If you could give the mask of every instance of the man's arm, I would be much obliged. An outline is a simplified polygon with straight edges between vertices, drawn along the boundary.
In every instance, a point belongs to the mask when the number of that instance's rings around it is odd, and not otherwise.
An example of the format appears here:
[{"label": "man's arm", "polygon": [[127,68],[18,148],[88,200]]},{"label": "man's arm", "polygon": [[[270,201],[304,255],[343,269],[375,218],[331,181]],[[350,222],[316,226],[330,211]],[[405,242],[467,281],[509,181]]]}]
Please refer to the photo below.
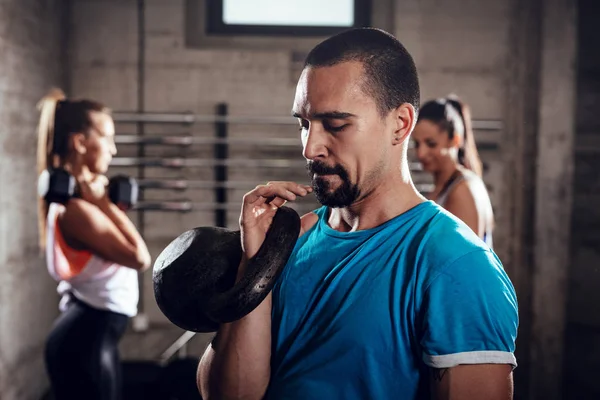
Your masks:
[{"label": "man's arm", "polygon": [[197,383],[203,399],[261,399],[265,394],[270,378],[271,334],[271,293],[259,306],[244,318],[229,324],[223,324],[220,329],[214,341],[209,345],[202,358],[198,370]]},{"label": "man's arm", "polygon": [[462,255],[443,268],[444,273],[437,275],[427,290],[423,306],[424,313],[423,334],[421,341],[423,348],[423,361],[430,369],[430,376],[432,399],[494,399],[512,400],[512,371],[517,365],[514,352],[518,328],[518,308],[514,289],[497,256],[490,249],[478,249]]},{"label": "man's arm", "polygon": [[430,376],[431,400],[513,400],[513,389],[512,366],[505,364],[480,364],[478,365],[460,365],[455,367],[444,369],[440,369],[430,368]]},{"label": "man's arm", "polygon": [[[197,373],[197,384],[203,399],[239,399],[258,400],[264,397],[270,381],[271,341],[271,314],[272,296],[270,293],[259,306],[240,320],[221,325],[215,339],[208,347],[201,360]],[[240,219],[243,259],[239,267],[237,281],[241,279],[245,271],[246,261],[256,254],[263,242],[267,231],[271,224],[276,208],[281,206],[288,200],[293,201],[298,196],[305,196],[311,189],[291,182],[277,182],[259,186],[245,195]],[[309,224],[314,224],[318,218],[315,214],[309,213],[302,218],[300,236],[306,231]]]}]

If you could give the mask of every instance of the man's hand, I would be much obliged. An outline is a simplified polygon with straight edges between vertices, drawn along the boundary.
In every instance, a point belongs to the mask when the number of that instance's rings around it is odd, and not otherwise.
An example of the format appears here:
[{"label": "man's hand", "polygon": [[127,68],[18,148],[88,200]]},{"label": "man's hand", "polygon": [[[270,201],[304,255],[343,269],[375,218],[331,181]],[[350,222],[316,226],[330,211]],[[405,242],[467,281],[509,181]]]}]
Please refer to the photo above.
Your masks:
[{"label": "man's hand", "polygon": [[310,186],[298,184],[293,182],[281,181],[283,182],[270,182],[265,185],[260,185],[245,195],[243,199],[242,208],[239,222],[241,233],[242,248],[246,257],[251,258],[257,253],[265,238],[277,209],[283,205],[288,201],[293,201],[299,196],[305,196],[313,190]]}]

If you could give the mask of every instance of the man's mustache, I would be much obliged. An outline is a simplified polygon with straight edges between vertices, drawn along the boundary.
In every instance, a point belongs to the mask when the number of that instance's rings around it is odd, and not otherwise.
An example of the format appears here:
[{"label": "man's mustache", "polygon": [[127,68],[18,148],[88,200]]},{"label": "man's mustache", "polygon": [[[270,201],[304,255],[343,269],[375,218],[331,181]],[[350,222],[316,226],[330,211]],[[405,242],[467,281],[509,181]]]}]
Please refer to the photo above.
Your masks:
[{"label": "man's mustache", "polygon": [[312,161],[308,163],[306,167],[308,172],[311,176],[315,174],[320,175],[337,175],[341,177],[339,178],[345,179],[348,175],[345,169],[341,165],[329,166],[321,162],[316,161]]}]

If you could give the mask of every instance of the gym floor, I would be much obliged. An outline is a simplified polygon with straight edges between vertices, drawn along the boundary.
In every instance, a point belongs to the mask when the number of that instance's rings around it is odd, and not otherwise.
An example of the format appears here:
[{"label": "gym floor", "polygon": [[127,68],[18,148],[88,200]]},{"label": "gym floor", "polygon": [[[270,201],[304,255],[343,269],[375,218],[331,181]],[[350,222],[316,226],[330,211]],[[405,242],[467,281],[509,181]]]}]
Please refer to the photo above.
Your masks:
[{"label": "gym floor", "polygon": [[[188,228],[220,222],[233,229],[237,224],[240,199],[248,188],[268,180],[287,179],[306,180],[293,119],[289,117],[296,82],[305,53],[322,37],[211,32],[205,21],[207,0],[4,0],[0,6],[0,215],[0,400],[36,400],[47,398],[49,383],[43,363],[44,342],[58,313],[56,288],[37,249],[35,143],[37,118],[36,102],[52,87],[62,87],[70,96],[99,99],[115,112],[118,152],[110,174],[125,173],[144,181],[143,209],[128,213],[148,243],[153,260],[170,241]],[[496,215],[495,248],[517,290],[520,320],[515,377],[515,399],[600,399],[600,236],[600,156],[600,51],[600,6],[597,0],[455,0],[451,2],[383,0],[371,2],[371,25],[393,32],[413,54],[420,74],[422,101],[455,92],[472,107],[476,140],[486,168],[484,174]],[[165,385],[183,390],[190,388],[178,380],[193,375],[196,363],[213,334],[188,337],[164,318],[154,301],[151,270],[141,275],[140,315],[132,321],[120,346],[130,386],[126,399],[151,398],[140,390],[153,375]],[[212,161],[225,155],[213,150],[216,135],[230,139],[225,193],[205,183],[216,179]],[[415,167],[415,181],[424,189],[431,181]],[[149,145],[143,137],[175,137]],[[310,200],[296,205],[301,211],[316,204]],[[225,114],[232,119],[225,125],[215,116]]]}]

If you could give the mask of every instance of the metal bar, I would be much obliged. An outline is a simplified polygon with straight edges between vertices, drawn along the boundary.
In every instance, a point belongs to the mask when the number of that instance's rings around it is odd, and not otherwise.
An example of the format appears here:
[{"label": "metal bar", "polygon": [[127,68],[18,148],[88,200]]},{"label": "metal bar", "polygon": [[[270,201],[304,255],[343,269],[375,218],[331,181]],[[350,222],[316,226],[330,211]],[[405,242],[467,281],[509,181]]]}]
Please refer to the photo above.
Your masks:
[{"label": "metal bar", "polygon": [[[239,202],[220,203],[216,202],[194,202],[190,200],[168,201],[148,201],[138,202],[133,209],[135,211],[155,211],[178,212],[182,213],[194,211],[210,211],[221,210],[226,211],[239,212],[241,207],[241,198]],[[320,206],[315,199],[307,199],[303,201],[291,202],[287,203],[288,206],[295,209],[299,212],[307,212]],[[428,193],[432,191],[435,186],[431,184],[416,184],[417,190],[423,193]]]},{"label": "metal bar", "polygon": [[[146,7],[145,0],[137,0],[137,26],[138,46],[137,75],[137,110],[140,114],[145,112],[146,67]],[[140,278],[138,285],[139,299],[139,315],[143,315],[145,307],[145,303],[144,299],[145,291],[143,282]],[[143,212],[138,212],[136,216],[137,222],[137,228],[142,236],[145,236],[145,216]],[[137,122],[137,133],[141,139],[145,135],[145,125],[141,122]],[[145,147],[137,145],[137,157],[145,157]],[[144,166],[140,165],[137,170],[138,176],[143,179],[145,175]],[[144,192],[138,194],[138,201],[144,201]]]},{"label": "metal bar", "polygon": [[[147,136],[141,137],[137,135],[128,135],[123,134],[115,136],[115,144],[153,145],[180,146],[203,145],[245,145],[258,146],[281,147],[301,147],[301,142],[299,138],[268,138],[264,137],[258,138],[245,137],[243,138],[221,138],[165,135],[161,136]],[[487,141],[480,139],[476,141],[478,149],[483,150],[496,150],[499,144],[494,141]],[[414,142],[409,141],[409,149],[414,148]]]},{"label": "metal bar", "polygon": [[211,138],[194,138],[190,136],[171,136],[167,135],[159,136],[150,136],[140,137],[136,135],[121,135],[117,134],[115,137],[115,144],[128,144],[151,145],[163,145],[186,146],[194,144],[212,144],[215,140]]},{"label": "metal bar", "polygon": [[229,159],[225,160],[205,159],[169,158],[148,158],[126,157],[113,158],[111,165],[122,167],[132,167],[142,165],[149,167],[182,168],[183,167],[205,167],[224,166],[235,167],[258,168],[304,168],[306,164],[304,161],[295,161],[287,159],[263,159],[259,160],[243,159]]},{"label": "metal bar", "polygon": [[[236,159],[218,160],[212,159],[160,158],[117,157],[112,159],[111,165],[119,167],[132,167],[142,165],[149,167],[181,168],[184,167],[213,167],[219,165],[231,167],[258,168],[294,168],[303,169],[306,165],[306,161],[283,159]],[[409,168],[414,171],[420,171],[422,168],[419,162],[409,162]]]},{"label": "metal bar", "polygon": [[[216,122],[229,123],[257,124],[266,125],[297,125],[298,123],[296,119],[292,117],[278,116],[236,116],[230,115],[226,116],[210,115],[204,115],[189,113],[158,113],[114,112],[113,117],[116,122],[129,123],[137,122],[150,123],[166,123],[183,124],[206,123],[218,123]],[[503,124],[501,120],[483,119],[475,119],[471,121],[473,129],[482,130],[502,130]]]},{"label": "metal bar", "polygon": [[194,185],[189,181],[181,179],[163,180],[141,179],[137,180],[138,186],[143,189],[158,189],[181,190],[185,190],[189,188],[202,189],[211,189],[215,186],[212,181],[194,181],[199,182],[197,186]]},{"label": "metal bar", "polygon": [[180,358],[184,358],[187,357],[188,353],[188,343],[185,343],[180,349],[178,353],[178,357]]},{"label": "metal bar", "polygon": [[[277,147],[301,147],[301,142],[299,138],[265,138],[267,137],[255,138],[248,137],[240,138],[219,138],[186,136],[172,136],[168,135],[160,136],[143,136],[119,134],[115,136],[115,144],[122,144],[151,145],[179,146],[204,145],[216,145],[220,144]],[[496,141],[489,141],[484,138],[478,138],[476,143],[479,150],[496,150],[500,147]],[[414,142],[410,141],[408,147],[413,150]]]},{"label": "metal bar", "polygon": [[299,138],[252,138],[248,137],[240,138],[234,138],[230,137],[226,138],[201,137],[191,136],[172,136],[168,135],[158,136],[147,136],[143,138],[133,135],[117,134],[115,137],[115,144],[132,144],[155,145],[187,146],[194,145],[230,144],[256,145],[284,147],[289,146],[300,146],[301,142]]},{"label": "metal bar", "polygon": [[[188,200],[176,201],[149,201],[139,202],[134,206],[133,210],[138,211],[157,211],[180,212],[203,211],[210,211],[219,210],[239,212],[241,207],[241,198],[239,203],[222,203],[210,202],[196,203]],[[314,204],[303,202],[301,203],[288,203],[288,206],[300,210],[311,210],[316,207]]]},{"label": "metal bar", "polygon": [[484,130],[499,131],[503,129],[503,121],[499,120],[483,120],[476,119],[472,120],[472,128],[475,130]]},{"label": "metal bar", "polygon": [[[159,189],[176,190],[199,189],[212,189],[216,188],[231,189],[240,189],[251,190],[261,182],[239,181],[226,181],[222,182],[206,180],[207,181],[197,180],[182,180],[184,179],[160,180],[145,179],[137,181],[139,187],[143,189]],[[303,184],[308,184],[307,182]]]},{"label": "metal bar", "polygon": [[[215,159],[221,161],[226,161],[228,158],[228,147],[226,143],[215,143],[213,149]],[[214,178],[216,182],[227,182],[227,165],[214,165]],[[217,122],[215,125],[215,139],[227,139],[227,122]],[[217,209],[215,211],[215,226],[220,227],[226,227],[226,209]],[[220,204],[227,204],[227,192],[225,188],[219,187],[214,187],[216,202]],[[217,115],[222,116],[227,116],[227,105],[223,103],[217,106]]]},{"label": "metal bar", "polygon": [[[216,187],[228,189],[243,189],[249,191],[262,182],[240,181],[231,181],[219,182],[208,180],[196,180],[174,179],[144,179],[142,180],[137,180],[138,186],[143,189],[153,189],[176,190],[182,191],[189,189],[213,189]],[[423,171],[415,171],[419,175],[424,173]],[[309,182],[297,182],[301,183],[309,185]]]},{"label": "metal bar", "polygon": [[168,211],[187,212],[192,211],[193,207],[191,201],[139,201],[133,208],[133,210],[138,211]]},{"label": "metal bar", "polygon": [[169,362],[173,356],[179,352],[181,348],[185,346],[196,334],[196,332],[186,331],[173,343],[162,353],[158,361],[163,365]]},{"label": "metal bar", "polygon": [[256,124],[269,124],[282,125],[299,124],[293,117],[265,116],[237,116],[201,115],[190,113],[146,113],[124,112],[116,112],[112,114],[115,121],[118,122],[130,123],[134,122],[157,123],[191,124],[198,123],[233,123]]}]

